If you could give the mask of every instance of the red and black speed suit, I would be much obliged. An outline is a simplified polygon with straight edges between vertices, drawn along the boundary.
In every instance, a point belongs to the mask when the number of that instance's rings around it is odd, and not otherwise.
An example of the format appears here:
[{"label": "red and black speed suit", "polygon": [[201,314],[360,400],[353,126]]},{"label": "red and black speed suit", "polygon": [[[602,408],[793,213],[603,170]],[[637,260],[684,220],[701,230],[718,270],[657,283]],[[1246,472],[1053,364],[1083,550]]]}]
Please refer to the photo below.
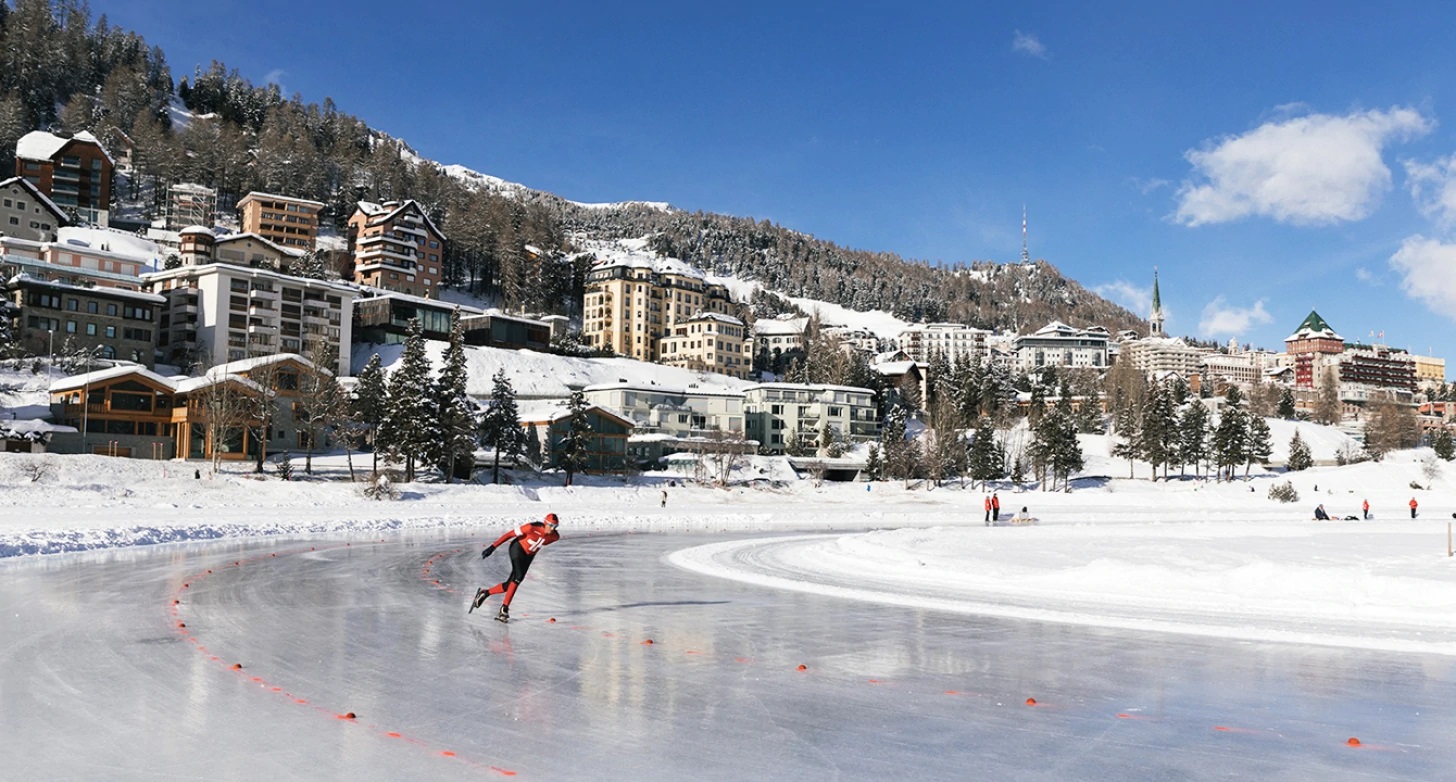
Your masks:
[{"label": "red and black speed suit", "polygon": [[560,534],[542,521],[527,523],[505,533],[490,546],[492,550],[510,542],[509,555],[512,566],[511,574],[506,580],[486,590],[488,595],[505,594],[502,605],[509,606],[519,585],[524,579],[536,554],[543,547],[560,539]]}]

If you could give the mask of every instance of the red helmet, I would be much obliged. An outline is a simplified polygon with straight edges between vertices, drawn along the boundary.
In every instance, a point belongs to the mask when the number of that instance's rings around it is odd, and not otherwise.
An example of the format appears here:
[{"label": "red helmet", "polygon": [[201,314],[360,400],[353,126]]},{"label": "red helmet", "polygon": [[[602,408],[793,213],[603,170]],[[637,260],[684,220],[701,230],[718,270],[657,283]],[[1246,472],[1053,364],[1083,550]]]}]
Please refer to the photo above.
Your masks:
[{"label": "red helmet", "polygon": [[559,524],[558,517],[553,513],[548,513],[545,518],[545,523],[549,525],[555,526]]}]

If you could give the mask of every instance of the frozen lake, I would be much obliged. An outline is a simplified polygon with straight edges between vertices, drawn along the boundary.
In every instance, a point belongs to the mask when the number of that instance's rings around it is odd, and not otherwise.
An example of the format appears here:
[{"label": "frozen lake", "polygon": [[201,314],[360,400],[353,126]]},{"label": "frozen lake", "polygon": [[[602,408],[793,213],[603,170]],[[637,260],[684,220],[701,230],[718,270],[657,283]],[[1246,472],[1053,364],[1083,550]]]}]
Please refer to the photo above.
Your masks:
[{"label": "frozen lake", "polygon": [[445,531],[374,538],[276,539],[183,544],[0,561],[0,746],[9,779],[518,778],[527,779],[965,779],[1435,779],[1456,768],[1456,693],[1450,657],[1184,636],[974,616],[764,587],[687,572],[666,561],[673,551],[731,538],[689,534],[575,536],[544,551],[517,597],[510,626],[491,621],[496,602],[469,616],[464,607],[475,586],[503,578],[505,558],[479,559],[480,540]]}]

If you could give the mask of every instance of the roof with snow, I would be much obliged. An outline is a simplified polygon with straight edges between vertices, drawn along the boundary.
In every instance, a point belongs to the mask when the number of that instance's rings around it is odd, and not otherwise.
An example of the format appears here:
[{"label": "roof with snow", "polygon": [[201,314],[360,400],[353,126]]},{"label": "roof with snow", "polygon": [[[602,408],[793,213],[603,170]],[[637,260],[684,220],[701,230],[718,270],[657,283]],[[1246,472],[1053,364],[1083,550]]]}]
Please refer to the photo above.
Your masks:
[{"label": "roof with snow", "polygon": [[685,323],[695,321],[700,321],[707,320],[725,323],[725,324],[743,326],[743,322],[739,319],[734,317],[718,313],[710,312],[701,312],[688,318],[683,321]]},{"label": "roof with snow", "polygon": [[211,377],[217,377],[228,374],[240,374],[252,372],[257,368],[291,361],[300,364],[309,369],[317,371],[318,367],[310,360],[298,354],[292,353],[282,353],[273,355],[256,357],[238,360],[215,366],[209,369],[206,374]]},{"label": "roof with snow", "polygon": [[803,335],[808,317],[799,317],[797,318],[781,319],[777,318],[769,319],[760,319],[755,322],[752,330],[757,335]]},{"label": "roof with snow", "polygon": [[422,205],[412,199],[407,199],[402,202],[388,202],[384,204],[362,201],[357,202],[357,209],[367,216],[367,224],[376,224],[389,221],[401,213],[411,209],[417,212],[434,234],[445,240],[445,235],[434,222]]},{"label": "roof with snow", "polygon": [[601,243],[592,247],[599,260],[591,269],[595,271],[620,266],[631,268],[647,268],[657,273],[678,275],[706,281],[706,275],[680,259],[659,255],[647,248],[645,242],[625,240],[612,243]]},{"label": "roof with snow", "polygon": [[132,365],[120,365],[105,369],[74,375],[54,381],[48,386],[51,392],[79,389],[92,384],[98,384],[110,380],[131,375],[135,375],[168,389],[175,389],[175,382],[143,367]]},{"label": "roof with snow", "polygon": [[[517,411],[518,419],[523,425],[535,423],[552,423],[571,417],[569,401],[556,399],[557,400],[517,400]],[[588,404],[583,409],[596,412],[618,420],[630,428],[635,426],[635,422],[629,417],[622,413],[600,405]]]},{"label": "roof with snow", "polygon": [[16,185],[20,186],[24,189],[43,206],[55,216],[61,225],[69,224],[70,220],[66,213],[51,199],[28,180],[23,177],[16,176],[6,180],[0,181],[0,188]]},{"label": "roof with snow", "polygon": [[251,191],[236,203],[239,208],[247,201],[264,198],[284,201],[313,206],[320,208],[326,206],[323,203],[295,197],[258,191]]},{"label": "roof with snow", "polygon": [[16,155],[18,159],[40,161],[50,161],[68,144],[72,142],[88,143],[96,146],[108,160],[114,164],[114,160],[94,135],[86,131],[82,131],[69,138],[58,136],[45,131],[35,130],[24,135],[16,143]]},{"label": "roof with snow", "polygon": [[1316,311],[1312,310],[1291,336],[1286,338],[1287,341],[1322,338],[1324,339],[1343,340]]},{"label": "roof with snow", "polygon": [[304,251],[284,247],[259,234],[251,232],[232,234],[217,239],[215,245],[219,246],[230,243],[245,240],[257,240],[287,257],[294,258],[300,258],[304,255]]}]

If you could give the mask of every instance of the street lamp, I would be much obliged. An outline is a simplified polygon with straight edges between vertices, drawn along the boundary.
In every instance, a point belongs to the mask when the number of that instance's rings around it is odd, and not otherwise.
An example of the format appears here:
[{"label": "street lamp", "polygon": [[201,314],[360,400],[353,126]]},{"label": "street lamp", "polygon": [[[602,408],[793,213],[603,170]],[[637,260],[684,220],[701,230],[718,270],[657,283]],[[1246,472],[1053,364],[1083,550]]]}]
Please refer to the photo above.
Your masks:
[{"label": "street lamp", "polygon": [[47,366],[48,372],[48,377],[53,381],[53,372],[54,356],[53,343],[54,329],[48,329],[48,362]]}]

